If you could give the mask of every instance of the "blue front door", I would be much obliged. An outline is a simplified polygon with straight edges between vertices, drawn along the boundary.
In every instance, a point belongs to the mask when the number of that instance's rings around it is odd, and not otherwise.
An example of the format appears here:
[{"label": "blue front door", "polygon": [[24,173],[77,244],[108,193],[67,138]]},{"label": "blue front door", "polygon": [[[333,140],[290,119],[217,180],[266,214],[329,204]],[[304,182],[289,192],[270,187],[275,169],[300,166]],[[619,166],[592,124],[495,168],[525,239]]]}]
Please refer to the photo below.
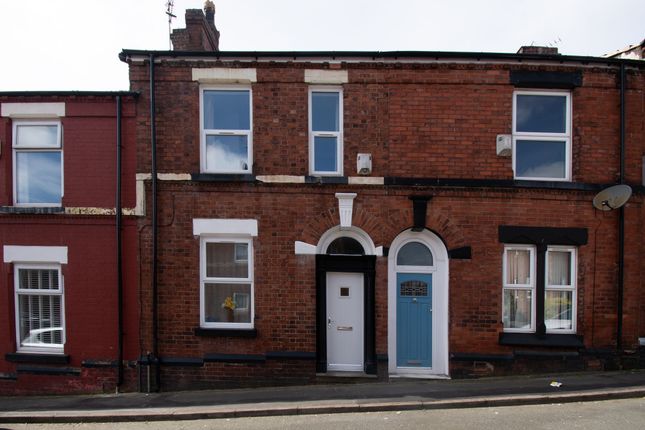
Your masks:
[{"label": "blue front door", "polygon": [[397,309],[396,313],[397,325],[397,367],[432,367],[432,274],[397,273]]}]

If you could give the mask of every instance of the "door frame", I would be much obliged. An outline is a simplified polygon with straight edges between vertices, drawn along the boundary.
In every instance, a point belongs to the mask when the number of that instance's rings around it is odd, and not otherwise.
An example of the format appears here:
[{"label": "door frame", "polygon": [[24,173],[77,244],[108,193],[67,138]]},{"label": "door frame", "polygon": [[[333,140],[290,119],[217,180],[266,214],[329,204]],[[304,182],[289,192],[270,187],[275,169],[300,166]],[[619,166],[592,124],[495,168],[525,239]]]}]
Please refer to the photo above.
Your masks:
[{"label": "door frame", "polygon": [[318,254],[316,258],[316,373],[327,373],[327,305],[326,301],[327,287],[327,272],[363,273],[363,302],[364,364],[363,368],[366,374],[377,374],[375,340],[375,276],[376,256],[372,255],[358,256],[343,256]]},{"label": "door frame", "polygon": [[[448,342],[449,320],[449,261],[447,248],[439,236],[427,229],[420,231],[413,231],[409,229],[399,234],[392,242],[388,256],[388,371],[390,376],[397,376],[431,378],[442,378],[449,377],[449,346]],[[433,273],[432,299],[433,307],[432,332],[432,368],[398,368],[397,363],[397,284],[396,258],[399,251],[405,244],[414,241],[422,243],[431,250],[433,257],[433,264],[432,269],[424,273]]]}]

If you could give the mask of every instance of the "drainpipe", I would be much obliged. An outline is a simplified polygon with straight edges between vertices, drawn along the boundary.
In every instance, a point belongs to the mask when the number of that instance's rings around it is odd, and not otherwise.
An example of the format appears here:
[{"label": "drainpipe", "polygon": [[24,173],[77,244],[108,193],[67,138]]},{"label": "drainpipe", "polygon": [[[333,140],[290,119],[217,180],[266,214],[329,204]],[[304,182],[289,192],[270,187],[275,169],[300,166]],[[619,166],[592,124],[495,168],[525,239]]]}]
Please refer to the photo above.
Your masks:
[{"label": "drainpipe", "polygon": [[152,334],[153,364],[155,367],[155,375],[156,387],[155,391],[159,391],[160,387],[160,373],[158,347],[158,307],[157,256],[158,252],[157,245],[158,228],[157,217],[157,176],[156,153],[156,135],[155,112],[155,83],[154,54],[149,54],[150,97],[151,157],[152,219],[152,266],[151,271],[152,281]]},{"label": "drainpipe", "polygon": [[123,362],[123,290],[122,267],[122,215],[121,192],[121,173],[122,167],[121,162],[122,128],[122,114],[121,95],[116,95],[116,112],[117,118],[116,131],[117,135],[116,142],[116,200],[115,205],[116,221],[117,274],[118,308],[118,342],[117,393],[123,382],[123,375],[124,371]]},{"label": "drainpipe", "polygon": [[[622,350],[623,316],[624,286],[624,227],[625,221],[624,206],[621,206],[619,210],[618,243],[618,286],[617,309],[617,339],[616,346],[619,354]],[[621,61],[620,68],[620,184],[625,184],[625,84],[626,78],[625,67],[625,63]]]}]

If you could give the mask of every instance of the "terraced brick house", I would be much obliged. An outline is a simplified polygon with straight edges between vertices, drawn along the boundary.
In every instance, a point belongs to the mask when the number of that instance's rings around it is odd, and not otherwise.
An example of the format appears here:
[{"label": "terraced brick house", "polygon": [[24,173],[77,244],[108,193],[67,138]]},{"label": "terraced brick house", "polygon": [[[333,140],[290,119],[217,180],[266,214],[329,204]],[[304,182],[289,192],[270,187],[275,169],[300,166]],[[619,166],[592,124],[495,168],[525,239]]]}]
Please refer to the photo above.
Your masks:
[{"label": "terraced brick house", "polygon": [[136,363],[139,356],[137,274],[137,222],[135,216],[135,142],[136,94],[125,92],[2,92],[0,96],[0,250],[3,259],[0,268],[0,395],[95,392],[133,389],[137,387]]},{"label": "terraced brick house", "polygon": [[[525,47],[515,54],[435,52],[219,52],[213,8],[205,11],[187,11],[189,25],[172,51],[123,50],[119,57],[129,65],[131,90],[139,93],[137,116],[137,172],[144,187],[147,211],[139,223],[141,232],[142,372],[149,374],[150,388],[174,389],[307,382],[343,375],[371,378],[416,377],[436,378],[639,366],[639,339],[645,338],[645,307],[643,230],[644,82],[642,61],[560,55],[555,48]],[[615,184],[628,184],[634,192],[623,207],[595,209],[592,202],[597,193]]]}]

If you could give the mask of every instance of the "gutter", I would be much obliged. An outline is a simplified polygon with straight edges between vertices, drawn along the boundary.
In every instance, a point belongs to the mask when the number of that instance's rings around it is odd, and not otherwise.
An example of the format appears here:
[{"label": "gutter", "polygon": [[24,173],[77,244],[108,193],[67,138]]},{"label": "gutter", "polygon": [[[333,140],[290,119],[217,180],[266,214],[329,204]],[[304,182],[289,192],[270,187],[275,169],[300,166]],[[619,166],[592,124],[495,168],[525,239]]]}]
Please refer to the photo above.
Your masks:
[{"label": "gutter", "polygon": [[631,60],[599,57],[559,55],[529,54],[496,53],[484,52],[452,52],[430,51],[159,51],[123,49],[118,58],[123,62],[127,62],[134,57],[147,57],[152,55],[158,58],[192,58],[229,59],[233,60],[246,59],[264,60],[283,59],[287,61],[302,59],[323,59],[327,61],[341,61],[351,59],[361,59],[365,62],[383,61],[387,60],[404,62],[409,59],[436,61],[443,59],[466,59],[474,62],[485,60],[515,61],[519,63],[536,61],[545,63],[552,62],[562,65],[566,63],[600,64],[605,65],[619,65],[624,64],[640,68],[645,68],[645,62],[638,60]]}]

